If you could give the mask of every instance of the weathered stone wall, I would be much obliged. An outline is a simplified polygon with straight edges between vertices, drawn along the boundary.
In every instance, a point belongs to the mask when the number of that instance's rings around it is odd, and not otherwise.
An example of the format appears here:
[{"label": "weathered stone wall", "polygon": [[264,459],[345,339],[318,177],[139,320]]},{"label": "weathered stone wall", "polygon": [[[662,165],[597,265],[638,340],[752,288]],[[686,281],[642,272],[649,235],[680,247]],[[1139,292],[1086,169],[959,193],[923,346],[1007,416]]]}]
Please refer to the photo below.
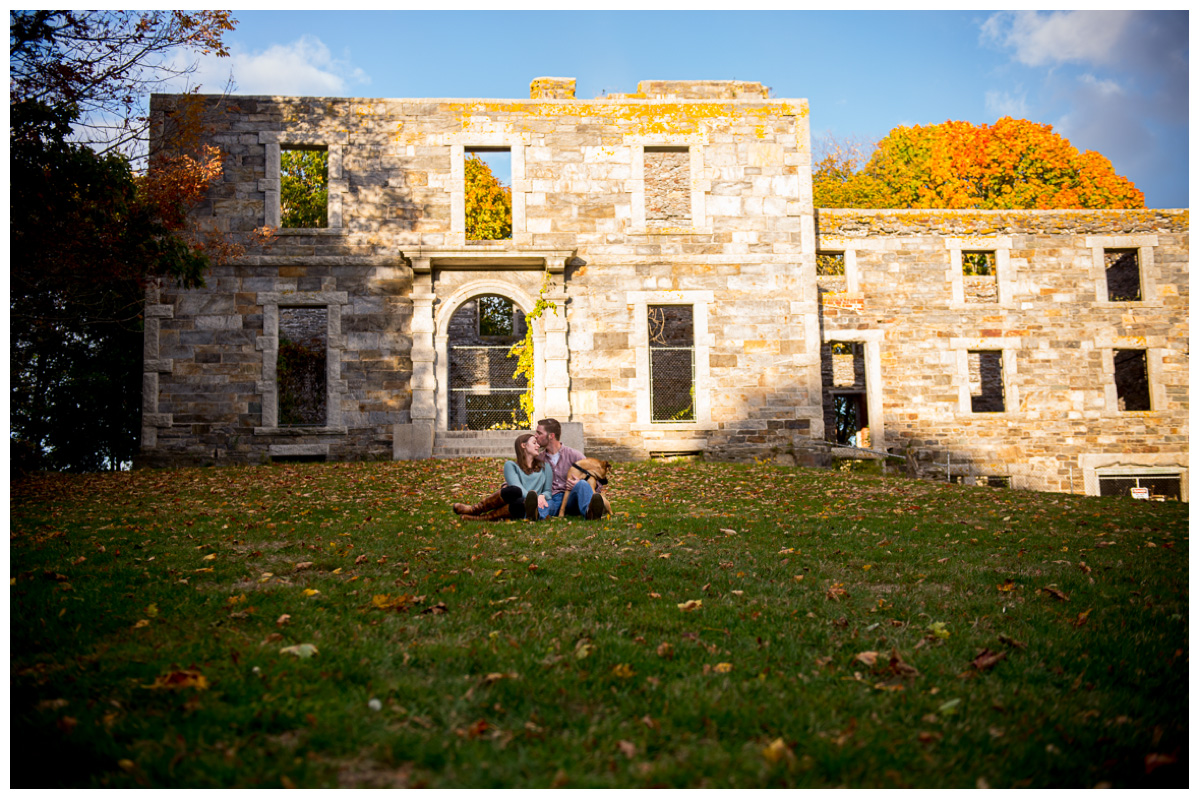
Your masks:
[{"label": "weathered stone wall", "polygon": [[[269,245],[213,272],[206,289],[158,297],[159,331],[148,331],[144,462],[206,458],[214,451],[238,460],[319,450],[332,458],[386,456],[392,426],[412,420],[412,396],[431,382],[413,372],[414,296],[434,295],[430,323],[422,300],[421,325],[434,324],[452,293],[483,279],[536,299],[543,266],[559,270],[553,288],[565,326],[569,375],[557,413],[583,424],[596,454],[630,458],[661,452],[705,451],[717,459],[793,453],[821,424],[815,293],[803,287],[813,268],[809,136],[805,100],[768,100],[762,85],[730,82],[656,82],[638,97],[575,101],[567,78],[535,81],[536,100],[376,100],[260,97],[202,98],[215,143],[227,153],[225,176],[199,214],[200,222],[238,235],[272,222],[277,206],[278,147],[299,145],[329,148],[330,228],[284,231]],[[273,379],[263,362],[273,346],[270,306],[295,293],[327,304],[338,331],[331,336],[330,385],[338,422],[325,431],[282,431],[267,423],[265,392]],[[694,423],[657,425],[649,421],[644,305],[666,302],[698,303],[697,386],[699,417]],[[462,153],[468,147],[509,147],[513,165],[513,238],[481,248],[466,242],[462,224]],[[666,214],[657,214],[646,183],[669,186]],[[414,258],[433,264],[427,286],[414,293]],[[156,95],[153,110],[159,122],[182,100]],[[548,250],[568,255],[556,265],[537,258]],[[661,181],[655,168],[660,156],[670,162]],[[236,362],[236,375],[211,367]],[[546,364],[559,353],[548,338]]]},{"label": "weathered stone wall", "polygon": [[[482,294],[504,294],[528,312],[543,289],[557,307],[534,326],[539,414],[583,424],[591,453],[616,459],[698,451],[713,459],[775,458],[782,463],[824,463],[833,390],[863,392],[872,448],[905,449],[925,464],[948,453],[986,465],[1000,461],[1026,466],[1034,488],[1067,489],[1078,466],[1099,454],[1126,454],[1168,465],[1187,461],[1188,213],[1175,211],[1073,212],[813,211],[807,101],[769,99],[760,83],[643,81],[638,94],[577,101],[569,78],[535,80],[531,100],[375,100],[311,98],[200,98],[227,166],[196,221],[238,236],[278,219],[278,149],[303,144],[329,149],[329,228],[281,231],[270,243],[212,271],[203,290],[153,289],[147,309],[143,464],[274,457],[388,458],[400,426],[446,426],[447,350],[457,312]],[[282,430],[275,417],[274,361],[280,307],[320,307],[327,315],[329,414],[325,425]],[[648,308],[675,303],[693,308],[696,419],[663,424],[651,421]],[[466,150],[508,148],[512,161],[513,239],[479,244],[465,241],[462,159]],[[1113,382],[1112,351],[1147,349],[1152,411],[1120,411]],[[1136,250],[1144,263],[1144,294],[1139,301],[1109,303],[1105,281],[1119,250]],[[1001,353],[987,369],[1002,376],[1003,412],[972,411],[970,350]],[[962,252],[996,251],[996,276],[963,276]],[[816,252],[845,253],[845,275],[816,277]],[[151,105],[159,127],[181,98],[155,96]],[[856,343],[851,363],[829,353],[832,340]],[[403,434],[416,453],[433,438]]]},{"label": "weathered stone wall", "polygon": [[[990,212],[818,210],[819,248],[853,251],[857,303],[845,302],[845,294],[824,294],[823,323],[828,338],[838,339],[837,331],[878,332],[884,441],[875,440],[875,447],[910,448],[932,463],[942,462],[946,451],[1004,475],[1000,462],[1022,466],[1036,488],[1080,490],[1082,458],[1101,453],[1130,455],[1132,463],[1186,464],[1188,445],[1188,215],[1186,211],[1046,211]],[[978,413],[962,406],[959,358],[968,350],[999,350],[1010,356],[1003,377],[1010,403],[1001,413]],[[950,244],[971,249],[1006,248],[1008,273],[999,275],[1001,290],[994,303],[954,302]],[[1148,349],[1162,358],[1157,375],[1151,374],[1153,410],[1129,412],[1117,409],[1110,351],[1115,348]],[[1153,263],[1142,263],[1143,285],[1150,289],[1140,302],[1107,302],[1104,262],[1096,263],[1096,249],[1144,246]],[[989,375],[969,374],[971,384],[987,383]]]}]

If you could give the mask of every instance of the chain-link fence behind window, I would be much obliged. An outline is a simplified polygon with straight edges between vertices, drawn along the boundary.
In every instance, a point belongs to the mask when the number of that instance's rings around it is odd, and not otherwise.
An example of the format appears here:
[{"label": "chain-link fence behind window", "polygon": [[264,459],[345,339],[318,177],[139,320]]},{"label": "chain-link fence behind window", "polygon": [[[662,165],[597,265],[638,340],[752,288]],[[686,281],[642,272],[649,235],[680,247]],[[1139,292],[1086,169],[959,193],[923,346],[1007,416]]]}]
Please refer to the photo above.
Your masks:
[{"label": "chain-link fence behind window", "polygon": [[651,413],[651,422],[689,422],[696,420],[695,407],[694,331],[693,308],[689,305],[649,306],[647,317],[649,341]]},{"label": "chain-link fence behind window", "polygon": [[519,429],[525,426],[525,420],[520,408],[520,396],[528,389],[521,380],[513,377],[519,359],[508,355],[510,345],[450,346],[449,385],[451,398],[448,423],[451,430]]}]

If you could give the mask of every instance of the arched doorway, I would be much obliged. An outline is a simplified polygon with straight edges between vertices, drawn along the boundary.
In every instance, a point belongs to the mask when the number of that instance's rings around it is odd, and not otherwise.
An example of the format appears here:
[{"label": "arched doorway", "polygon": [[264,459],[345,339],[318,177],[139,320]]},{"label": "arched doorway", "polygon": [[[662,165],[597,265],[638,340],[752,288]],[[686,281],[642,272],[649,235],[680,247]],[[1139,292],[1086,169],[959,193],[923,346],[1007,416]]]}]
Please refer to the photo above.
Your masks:
[{"label": "arched doorway", "polygon": [[527,420],[519,399],[529,388],[525,375],[516,375],[520,358],[511,350],[525,339],[526,331],[524,312],[510,298],[500,294],[481,294],[470,298],[457,307],[447,326],[447,430],[513,430],[527,427]]},{"label": "arched doorway", "polygon": [[[514,377],[519,359],[508,354],[512,347],[526,336],[525,315],[535,301],[518,286],[492,278],[482,278],[468,282],[439,304],[435,315],[436,387],[436,429],[442,431],[475,431],[525,429],[529,422],[520,407],[520,397],[531,389],[525,376]],[[537,410],[542,410],[544,370],[543,360],[545,335],[540,321],[533,325],[534,362],[533,401]]]}]

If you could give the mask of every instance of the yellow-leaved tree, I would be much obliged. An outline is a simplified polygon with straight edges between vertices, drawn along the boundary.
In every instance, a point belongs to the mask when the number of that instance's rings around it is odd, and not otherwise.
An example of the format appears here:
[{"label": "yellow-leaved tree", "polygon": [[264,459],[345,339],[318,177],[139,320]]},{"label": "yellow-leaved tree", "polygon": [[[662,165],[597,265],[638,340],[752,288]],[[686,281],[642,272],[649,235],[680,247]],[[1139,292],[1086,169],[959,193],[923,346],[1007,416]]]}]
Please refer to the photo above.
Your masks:
[{"label": "yellow-leaved tree", "polygon": [[1144,208],[1144,195],[1129,179],[1116,174],[1109,159],[1093,151],[1079,152],[1068,140],[1053,132],[1052,126],[1006,117],[991,125],[954,121],[933,125],[894,128],[865,160],[861,149],[830,146],[814,168],[814,205],[824,208],[1065,209],[1076,208]]},{"label": "yellow-leaved tree", "polygon": [[466,240],[500,240],[512,238],[512,209],[511,188],[501,184],[485,161],[471,153],[465,158],[465,210]]}]

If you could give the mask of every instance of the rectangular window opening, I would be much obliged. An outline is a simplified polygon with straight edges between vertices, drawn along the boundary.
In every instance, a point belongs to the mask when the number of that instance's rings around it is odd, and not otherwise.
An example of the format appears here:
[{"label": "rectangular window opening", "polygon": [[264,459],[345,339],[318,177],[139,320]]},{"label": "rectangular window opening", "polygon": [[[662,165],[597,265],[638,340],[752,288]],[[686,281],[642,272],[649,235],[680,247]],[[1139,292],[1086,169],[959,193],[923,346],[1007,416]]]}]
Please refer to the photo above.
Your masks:
[{"label": "rectangular window opening", "polygon": [[694,338],[693,308],[689,305],[660,305],[647,307],[647,316],[649,343],[651,420],[656,423],[691,422],[696,421]]},{"label": "rectangular window opening", "polygon": [[844,277],[846,273],[845,270],[845,252],[829,252],[827,253],[817,253],[816,269],[816,273],[818,277]]},{"label": "rectangular window opening", "polygon": [[1104,249],[1104,260],[1108,297],[1109,302],[1136,302],[1142,299],[1139,255],[1137,249]]},{"label": "rectangular window opening", "polygon": [[325,426],[327,417],[327,331],[328,311],[324,308],[302,307],[280,307],[279,312],[279,331],[277,365],[278,426]]},{"label": "rectangular window opening", "polygon": [[673,226],[688,226],[692,225],[690,155],[687,147],[648,147],[644,148],[643,172],[645,197],[645,218],[648,225]]},{"label": "rectangular window opening", "polygon": [[465,239],[473,241],[486,241],[507,240],[512,238],[512,156],[510,148],[466,148],[464,164],[465,216]]},{"label": "rectangular window opening", "polygon": [[1004,386],[1002,351],[982,350],[968,352],[968,362],[971,409],[973,413],[992,413],[1005,411]]},{"label": "rectangular window opening", "polygon": [[[1128,475],[1098,475],[1099,492],[1100,496],[1132,498],[1137,495],[1147,496],[1150,500],[1181,500],[1182,475],[1176,474],[1130,474]],[[1134,489],[1147,491],[1135,493]]]},{"label": "rectangular window opening", "polygon": [[870,446],[866,396],[862,393],[840,393],[833,395],[832,400],[834,427],[834,442],[839,445],[865,448]]},{"label": "rectangular window opening", "polygon": [[328,228],[328,150],[323,147],[284,147],[280,152],[280,228]]},{"label": "rectangular window opening", "polygon": [[1151,411],[1151,405],[1146,354],[1145,350],[1113,350],[1114,373],[1119,411]]},{"label": "rectangular window opening", "polygon": [[516,336],[519,328],[523,336],[523,327],[518,320],[518,308],[508,299],[494,294],[478,297],[478,336],[485,338],[511,338]]},{"label": "rectangular window opening", "polygon": [[995,251],[963,251],[962,258],[964,300],[968,303],[996,303],[999,299]]}]

